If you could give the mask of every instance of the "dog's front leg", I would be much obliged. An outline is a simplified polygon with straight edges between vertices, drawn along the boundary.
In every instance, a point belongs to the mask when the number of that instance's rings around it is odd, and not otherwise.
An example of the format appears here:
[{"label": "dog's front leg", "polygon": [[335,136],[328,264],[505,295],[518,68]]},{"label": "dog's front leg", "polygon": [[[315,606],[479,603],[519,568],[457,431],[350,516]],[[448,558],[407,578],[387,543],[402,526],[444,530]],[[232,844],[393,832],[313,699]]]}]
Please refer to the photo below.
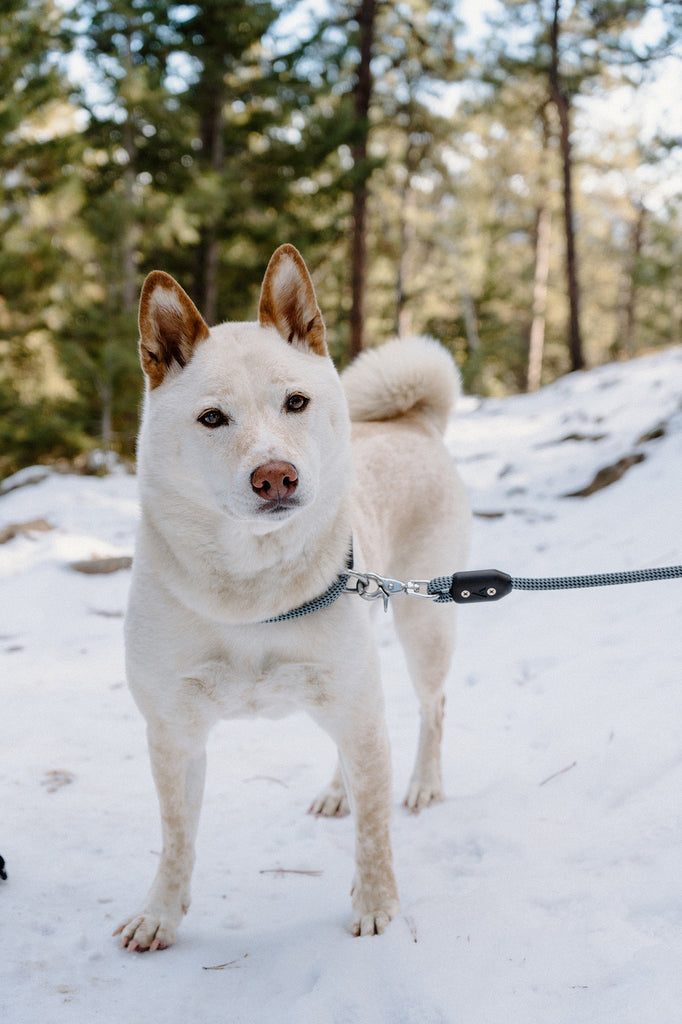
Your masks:
[{"label": "dog's front leg", "polygon": [[376,664],[376,675],[368,675],[360,668],[357,678],[359,684],[343,703],[343,710],[335,703],[326,711],[318,707],[310,712],[337,743],[341,770],[355,825],[355,849],[356,869],[352,889],[353,914],[350,929],[354,935],[380,934],[400,910],[394,872],[390,835],[392,799],[390,751],[383,710],[383,703]]},{"label": "dog's front leg", "polygon": [[351,892],[353,911],[350,929],[354,935],[370,935],[382,933],[388,924],[399,912],[398,892],[394,873],[390,833],[392,802],[390,754],[384,720],[382,715],[377,721],[357,732],[339,748],[341,766],[346,780],[355,825],[356,857],[356,871]]},{"label": "dog's front leg", "polygon": [[151,764],[160,806],[163,842],[160,864],[143,909],[123,922],[114,934],[121,934],[121,947],[130,950],[154,950],[166,948],[173,943],[177,928],[190,903],[190,887],[196,835],[203,794],[206,761],[205,748],[200,745],[192,749],[177,741],[166,730],[149,727],[149,747]]}]

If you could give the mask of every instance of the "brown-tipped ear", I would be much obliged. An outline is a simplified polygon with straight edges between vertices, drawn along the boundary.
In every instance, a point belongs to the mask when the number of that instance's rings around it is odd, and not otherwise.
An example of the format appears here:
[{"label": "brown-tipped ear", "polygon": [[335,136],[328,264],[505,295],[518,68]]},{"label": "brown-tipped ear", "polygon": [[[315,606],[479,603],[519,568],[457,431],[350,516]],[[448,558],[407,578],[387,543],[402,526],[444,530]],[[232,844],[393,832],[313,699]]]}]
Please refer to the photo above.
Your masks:
[{"label": "brown-tipped ear", "polygon": [[140,358],[143,369],[153,389],[161,384],[172,366],[184,367],[191,358],[197,343],[209,336],[209,329],[189,297],[171,276],[161,271],[153,271],[147,276],[142,289],[139,308]]},{"label": "brown-tipped ear", "polygon": [[269,262],[262,285],[259,308],[259,322],[263,327],[274,326],[286,341],[324,356],[328,355],[323,318],[318,306],[312,282],[304,261],[294,246],[286,243],[277,249]]}]

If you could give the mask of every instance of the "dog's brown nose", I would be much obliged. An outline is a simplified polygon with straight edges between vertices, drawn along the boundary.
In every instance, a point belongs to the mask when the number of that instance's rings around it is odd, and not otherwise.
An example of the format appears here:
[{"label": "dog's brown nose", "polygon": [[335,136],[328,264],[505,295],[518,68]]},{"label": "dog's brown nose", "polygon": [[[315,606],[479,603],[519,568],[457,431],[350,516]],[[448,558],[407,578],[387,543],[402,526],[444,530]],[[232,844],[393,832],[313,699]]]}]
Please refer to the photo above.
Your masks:
[{"label": "dog's brown nose", "polygon": [[298,475],[296,469],[291,463],[280,461],[273,461],[259,467],[251,474],[251,485],[254,492],[264,499],[281,499],[292,495],[298,485]]}]

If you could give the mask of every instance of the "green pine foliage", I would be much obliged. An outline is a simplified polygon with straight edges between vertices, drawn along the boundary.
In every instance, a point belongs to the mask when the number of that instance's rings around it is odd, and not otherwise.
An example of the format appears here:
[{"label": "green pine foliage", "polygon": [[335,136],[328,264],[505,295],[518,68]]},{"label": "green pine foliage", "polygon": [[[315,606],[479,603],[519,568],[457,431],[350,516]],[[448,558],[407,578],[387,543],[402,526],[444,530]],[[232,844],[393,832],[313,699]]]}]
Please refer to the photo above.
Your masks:
[{"label": "green pine foliage", "polygon": [[[353,320],[351,220],[359,188],[365,192],[364,340],[377,345],[392,334],[431,333],[453,350],[470,391],[498,395],[552,380],[573,366],[566,328],[570,305],[565,273],[565,117],[568,112],[582,356],[588,366],[681,341],[682,191],[679,180],[682,139],[593,126],[585,112],[583,96],[609,93],[624,81],[641,82],[680,50],[682,30],[676,5],[662,5],[663,20],[643,45],[636,29],[654,5],[648,0],[614,0],[606,5],[564,0],[500,0],[487,37],[465,50],[458,7],[449,0],[360,1],[202,0],[190,6],[166,0],[6,0],[0,22],[0,477],[35,461],[71,460],[96,446],[133,456],[142,386],[136,348],[138,294],[146,272],[159,267],[176,276],[209,320],[253,318],[265,264],[275,247],[286,240],[299,247],[312,271],[337,365],[347,362]],[[372,19],[370,63],[361,68],[361,46],[369,15]],[[362,76],[368,117],[358,120],[357,91]],[[540,361],[530,355],[530,337],[541,338]]]}]

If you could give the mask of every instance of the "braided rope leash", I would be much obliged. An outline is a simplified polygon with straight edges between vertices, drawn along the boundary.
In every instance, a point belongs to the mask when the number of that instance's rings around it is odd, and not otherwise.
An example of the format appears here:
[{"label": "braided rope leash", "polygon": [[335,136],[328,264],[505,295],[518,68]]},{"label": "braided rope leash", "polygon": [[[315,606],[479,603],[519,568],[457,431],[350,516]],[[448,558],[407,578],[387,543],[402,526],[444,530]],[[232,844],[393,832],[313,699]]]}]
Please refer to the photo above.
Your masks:
[{"label": "braided rope leash", "polygon": [[340,574],[327,590],[316,598],[283,614],[264,620],[261,624],[290,621],[304,617],[331,605],[344,593],[354,593],[368,601],[382,599],[386,611],[391,597],[402,593],[440,603],[472,604],[496,601],[510,593],[512,589],[531,591],[562,590],[682,578],[682,566],[669,567],[579,576],[532,579],[513,577],[499,570],[484,570],[459,572],[448,576],[440,576],[430,580],[411,580],[405,583],[369,572],[359,572],[351,567],[352,556],[349,556],[348,570]]},{"label": "braided rope leash", "polygon": [[325,608],[336,601],[347,589],[349,573],[341,573],[324,594],[308,602],[289,611],[268,619],[262,620],[262,624],[289,621],[303,617]]},{"label": "braided rope leash", "polygon": [[451,576],[436,577],[428,583],[428,594],[438,603],[479,603],[499,600],[513,590],[539,591],[573,589],[656,581],[669,579],[682,578],[682,565],[648,569],[587,575],[533,579],[529,578],[516,578],[498,570],[487,570],[455,573]]}]

